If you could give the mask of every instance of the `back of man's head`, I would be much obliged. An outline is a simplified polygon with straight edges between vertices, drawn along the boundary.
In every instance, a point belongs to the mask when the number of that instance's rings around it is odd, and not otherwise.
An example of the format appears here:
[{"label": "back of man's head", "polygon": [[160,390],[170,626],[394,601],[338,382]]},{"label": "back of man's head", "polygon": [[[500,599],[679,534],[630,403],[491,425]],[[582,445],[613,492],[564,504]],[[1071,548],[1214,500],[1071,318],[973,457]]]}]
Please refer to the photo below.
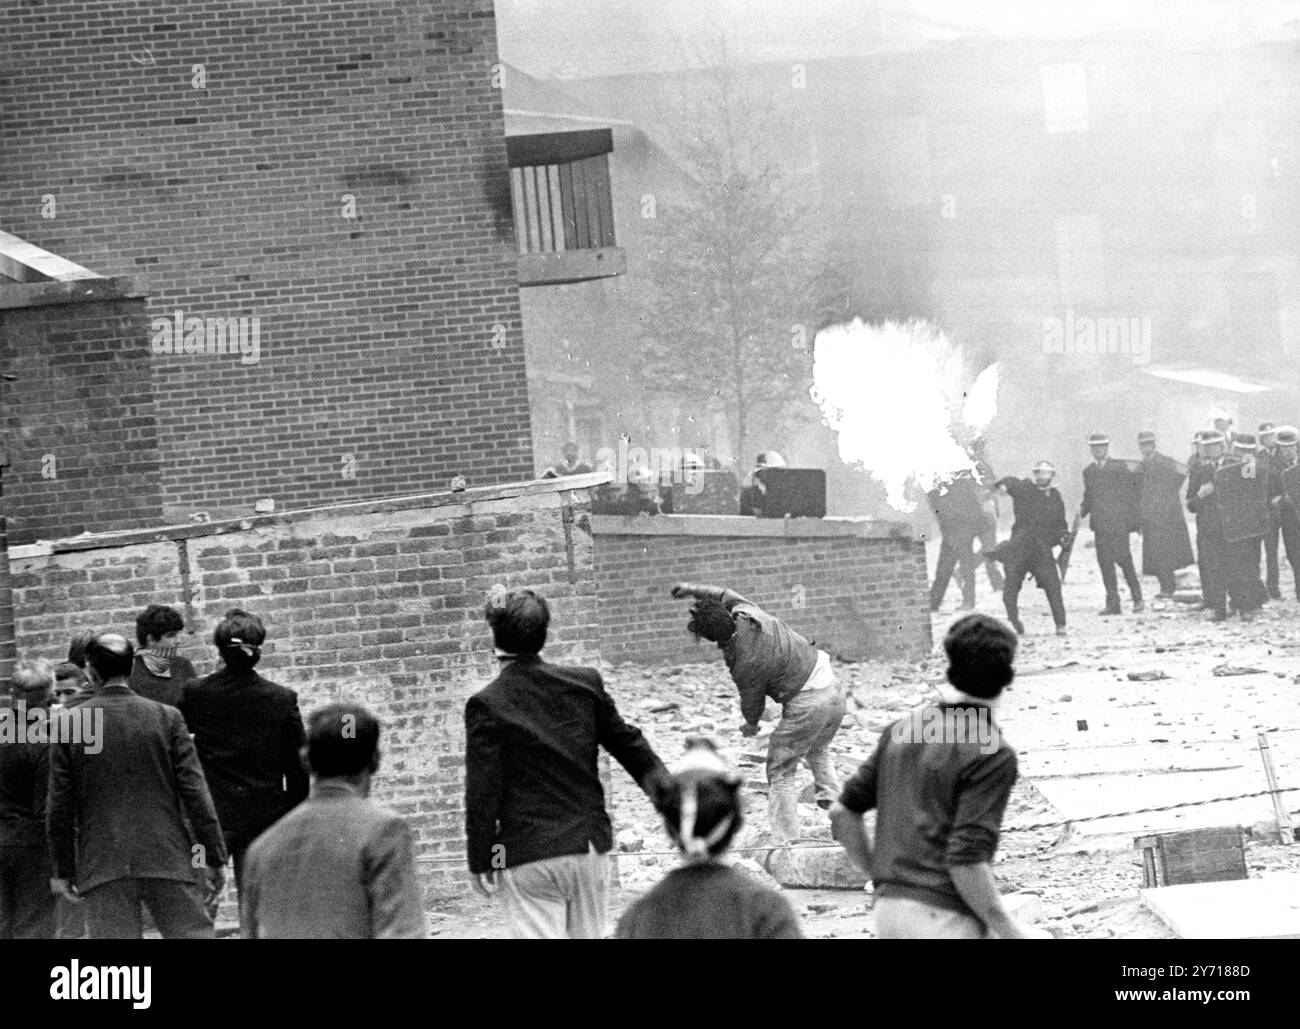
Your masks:
[{"label": "back of man's head", "polygon": [[52,697],[54,678],[53,665],[43,658],[23,658],[16,662],[12,676],[10,687],[10,694],[13,702],[22,701],[26,707],[47,707]]},{"label": "back of man's head", "polygon": [[67,660],[78,667],[84,669],[86,665],[86,648],[97,634],[92,630],[83,629],[76,632],[71,639],[69,646]]},{"label": "back of man's head", "polygon": [[101,682],[120,677],[127,677],[131,674],[134,655],[134,648],[126,638],[117,634],[98,634],[90,641],[86,648],[86,660],[88,669],[96,675]]},{"label": "back of man's head", "polygon": [[987,699],[995,699],[1014,678],[1014,660],[1018,641],[1011,629],[993,617],[982,614],[970,614],[959,619],[950,627],[943,644],[949,663],[947,673],[948,681],[957,689],[971,696]]},{"label": "back of man's head", "polygon": [[542,596],[529,589],[505,590],[495,590],[485,605],[485,619],[492,630],[495,646],[504,653],[523,657],[534,656],[540,652],[546,643],[550,618],[549,606]]},{"label": "back of man's head", "polygon": [[355,777],[366,771],[374,771],[377,766],[378,743],[380,729],[378,720],[362,705],[351,703],[336,703],[316,710],[308,717],[307,734],[307,760],[313,774],[320,778]]}]

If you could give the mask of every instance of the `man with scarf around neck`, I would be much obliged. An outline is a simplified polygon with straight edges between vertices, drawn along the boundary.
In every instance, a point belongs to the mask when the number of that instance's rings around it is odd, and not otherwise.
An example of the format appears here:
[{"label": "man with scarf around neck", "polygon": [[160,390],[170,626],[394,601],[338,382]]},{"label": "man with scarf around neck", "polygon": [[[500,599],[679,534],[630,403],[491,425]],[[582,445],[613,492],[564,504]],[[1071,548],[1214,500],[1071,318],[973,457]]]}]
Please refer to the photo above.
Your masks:
[{"label": "man with scarf around neck", "polygon": [[267,632],[260,618],[241,609],[230,609],[214,630],[213,641],[222,663],[216,672],[187,685],[180,707],[191,732],[217,810],[227,847],[233,858],[237,890],[241,888],[246,854],[254,839],[309,795],[309,778],[300,754],[306,737],[296,692],[260,676],[255,670]]},{"label": "man with scarf around neck", "polygon": [[532,590],[494,588],[484,610],[501,670],[495,679],[466,702],[465,817],[470,882],[475,891],[488,898],[499,894],[515,939],[584,939],[604,937],[608,900],[608,853],[614,843],[599,770],[598,753],[603,746],[650,797],[665,768],[639,730],[623,721],[596,668],[553,665],[541,658],[550,623],[550,609],[544,598]]},{"label": "man with scarf around neck", "polygon": [[803,939],[798,920],[787,900],[778,892],[726,863],[725,852],[743,824],[740,777],[728,769],[709,740],[689,740],[687,754],[670,778],[661,781],[653,799],[670,837],[682,854],[682,864],[635,902],[620,920],[615,934],[618,939]]},{"label": "man with scarf around neck", "polygon": [[130,688],[139,696],[175,707],[179,706],[185,685],[196,678],[197,674],[191,662],[178,653],[178,641],[185,624],[182,617],[174,608],[162,605],[149,605],[136,619],[137,650],[129,682]]},{"label": "man with scarf around neck", "polygon": [[[1031,938],[1048,934],[1018,925],[1005,909],[991,869],[999,838],[1003,815],[1017,776],[1017,754],[1003,738],[992,716],[999,696],[1013,678],[1017,638],[1004,624],[987,615],[970,614],[953,623],[943,643],[950,665],[939,703],[918,709],[884,730],[873,753],[846,785],[831,813],[833,834],[853,863],[873,878],[876,938]],[[864,813],[876,810],[874,846],[862,821]]]}]

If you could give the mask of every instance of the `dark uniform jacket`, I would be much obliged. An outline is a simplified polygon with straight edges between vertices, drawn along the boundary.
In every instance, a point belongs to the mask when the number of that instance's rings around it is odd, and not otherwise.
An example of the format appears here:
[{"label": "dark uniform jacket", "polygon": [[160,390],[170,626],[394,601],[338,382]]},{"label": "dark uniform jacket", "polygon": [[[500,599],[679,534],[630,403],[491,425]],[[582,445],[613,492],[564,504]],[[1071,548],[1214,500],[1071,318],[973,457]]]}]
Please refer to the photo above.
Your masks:
[{"label": "dark uniform jacket", "polygon": [[[48,784],[48,736],[33,740],[31,728],[36,723],[29,716],[33,709],[0,708],[0,718],[14,719],[10,727],[15,739],[0,743],[0,847],[13,847],[45,849],[45,819]],[[20,721],[24,738],[17,738]],[[42,714],[42,721],[49,717]]]},{"label": "dark uniform jacket", "polygon": [[1089,517],[1093,534],[1130,533],[1137,528],[1139,512],[1137,481],[1125,462],[1109,458],[1102,465],[1094,461],[1083,472],[1085,488],[1080,512],[1083,517]]},{"label": "dark uniform jacket", "polygon": [[1068,531],[1063,498],[1059,490],[1054,487],[1041,489],[1028,479],[1004,478],[997,485],[1006,489],[1012,498],[1015,517],[1011,538],[1006,548],[1014,554],[1023,554],[1027,557],[1040,557],[1044,554],[1050,556],[1050,550],[1061,541]]}]

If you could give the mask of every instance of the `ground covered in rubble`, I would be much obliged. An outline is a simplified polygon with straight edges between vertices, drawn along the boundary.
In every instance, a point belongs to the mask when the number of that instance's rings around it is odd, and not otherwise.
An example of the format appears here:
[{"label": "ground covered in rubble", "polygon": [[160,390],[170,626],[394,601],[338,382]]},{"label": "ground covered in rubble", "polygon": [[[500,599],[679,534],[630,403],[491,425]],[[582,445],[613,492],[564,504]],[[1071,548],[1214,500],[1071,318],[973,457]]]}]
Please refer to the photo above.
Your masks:
[{"label": "ground covered in rubble", "polygon": [[[1025,912],[1060,938],[1166,938],[1174,935],[1141,904],[1142,861],[1132,842],[1138,835],[1190,827],[1239,824],[1249,830],[1245,855],[1250,876],[1300,870],[1300,847],[1279,845],[1269,797],[1206,806],[1202,801],[1265,789],[1255,733],[1269,730],[1282,786],[1300,785],[1300,706],[1296,705],[1300,614],[1289,571],[1283,571],[1283,601],[1274,601],[1252,622],[1210,623],[1188,603],[1148,601],[1147,611],[1117,617],[1100,618],[1102,591],[1092,551],[1080,549],[1066,589],[1071,635],[1057,639],[1041,593],[1029,586],[1022,597],[1027,631],[1019,654],[1017,682],[1004,698],[998,720],[1021,756],[1021,777],[1007,812],[995,871],[1004,893],[1027,893]],[[735,690],[721,663],[650,669],[624,665],[605,669],[608,686],[625,718],[639,725],[670,765],[690,736],[709,736],[746,779],[748,823],[738,843],[737,861],[761,877],[766,827],[765,743],[780,710],[769,706],[759,737],[743,739]],[[837,672],[851,689],[850,710],[834,745],[838,768],[845,778],[864,760],[884,727],[933,695],[945,666],[937,647],[929,657],[915,662],[838,663]],[[612,919],[676,863],[656,815],[626,774],[614,766],[612,808],[617,833],[618,883],[611,900]],[[809,937],[870,938],[870,887],[844,890],[786,889]],[[477,898],[450,899],[431,914],[431,929],[442,938],[505,935],[505,925],[495,907]],[[801,805],[808,839],[830,840],[825,813],[810,803]],[[955,585],[933,623],[936,646],[957,614]],[[981,572],[978,608],[1000,616],[1002,606]],[[1179,809],[1100,820],[1093,816],[1175,804]],[[1292,793],[1289,808],[1300,807],[1300,793]]]}]

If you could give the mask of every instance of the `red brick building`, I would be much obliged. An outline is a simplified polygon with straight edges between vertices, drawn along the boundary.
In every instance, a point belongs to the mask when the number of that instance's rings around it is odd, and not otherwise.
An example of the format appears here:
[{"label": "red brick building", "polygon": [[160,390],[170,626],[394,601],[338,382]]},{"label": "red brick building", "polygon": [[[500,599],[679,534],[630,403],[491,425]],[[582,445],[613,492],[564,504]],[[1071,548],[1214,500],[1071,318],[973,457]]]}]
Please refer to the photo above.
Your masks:
[{"label": "red brick building", "polygon": [[[115,359],[136,363],[141,396],[150,388],[157,427],[161,497],[167,515],[247,513],[262,496],[284,508],[441,488],[458,473],[475,485],[531,478],[533,462],[492,0],[438,0],[422,3],[232,3],[203,0],[155,5],[145,15],[133,4],[52,1],[7,12],[0,138],[0,227],[105,277],[126,277],[147,301],[140,333],[114,344]],[[26,422],[64,418],[53,402],[29,396]],[[71,435],[53,453],[71,468],[81,443]],[[100,426],[99,441],[127,441],[127,427]],[[59,529],[110,528],[75,516]],[[123,356],[148,347],[148,364]],[[242,321],[242,350],[228,335]]]}]

